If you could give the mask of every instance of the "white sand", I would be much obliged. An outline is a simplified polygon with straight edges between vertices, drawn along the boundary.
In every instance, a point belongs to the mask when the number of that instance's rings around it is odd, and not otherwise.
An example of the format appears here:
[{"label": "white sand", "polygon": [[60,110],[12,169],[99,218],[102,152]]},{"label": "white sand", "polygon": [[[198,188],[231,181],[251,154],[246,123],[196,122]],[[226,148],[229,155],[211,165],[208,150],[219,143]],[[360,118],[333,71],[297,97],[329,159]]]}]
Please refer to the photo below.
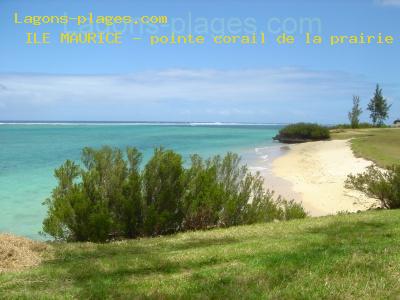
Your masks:
[{"label": "white sand", "polygon": [[[295,201],[302,201],[304,208],[308,211],[311,216],[319,216],[333,214],[341,211],[356,212],[354,211],[364,210],[377,205],[377,201],[366,197],[361,193],[343,188],[348,174],[361,172],[372,163],[364,159],[355,157],[349,145],[349,141],[343,140],[314,142],[291,145],[288,153],[274,160],[272,164],[272,171],[273,175],[288,183],[280,189],[275,186],[271,188],[284,196],[288,194],[294,195]],[[288,187],[292,191],[287,191]]]}]

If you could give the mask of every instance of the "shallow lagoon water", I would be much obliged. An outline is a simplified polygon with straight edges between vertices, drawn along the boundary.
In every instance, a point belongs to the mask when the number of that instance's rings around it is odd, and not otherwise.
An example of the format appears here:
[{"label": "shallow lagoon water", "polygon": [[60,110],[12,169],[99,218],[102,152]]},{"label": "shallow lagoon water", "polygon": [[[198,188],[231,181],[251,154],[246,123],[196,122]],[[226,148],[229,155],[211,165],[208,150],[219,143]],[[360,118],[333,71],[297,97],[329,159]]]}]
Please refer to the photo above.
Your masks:
[{"label": "shallow lagoon water", "polygon": [[187,162],[190,154],[197,153],[205,157],[217,154],[222,154],[231,151],[241,154],[244,161],[254,170],[263,167],[262,162],[268,159],[268,148],[274,145],[272,138],[282,126],[276,125],[252,125],[156,124],[0,124],[0,232],[8,232],[36,239],[40,239],[41,224],[47,209],[41,204],[50,194],[56,183],[53,173],[55,168],[61,165],[66,159],[79,160],[82,147],[96,147],[107,145],[123,148],[130,146],[137,147],[144,155],[144,163],[151,155],[154,147],[162,146],[179,152]]}]

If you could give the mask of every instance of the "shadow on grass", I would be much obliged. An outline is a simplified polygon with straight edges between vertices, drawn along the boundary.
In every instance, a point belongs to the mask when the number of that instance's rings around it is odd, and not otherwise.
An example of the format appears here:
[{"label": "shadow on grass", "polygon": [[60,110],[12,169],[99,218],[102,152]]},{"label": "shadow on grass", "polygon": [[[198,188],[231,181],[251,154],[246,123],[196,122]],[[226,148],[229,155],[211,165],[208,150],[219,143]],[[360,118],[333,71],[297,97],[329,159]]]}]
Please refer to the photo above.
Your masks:
[{"label": "shadow on grass", "polygon": [[60,261],[68,262],[91,259],[112,258],[120,256],[137,255],[142,255],[144,254],[149,255],[169,252],[170,251],[179,251],[216,246],[221,246],[238,242],[236,238],[229,237],[215,238],[194,238],[189,240],[177,241],[179,242],[166,241],[156,242],[148,244],[141,244],[141,240],[136,240],[126,241],[126,243],[111,243],[99,244],[91,243],[90,246],[71,249],[65,248],[60,251],[57,258],[53,261],[49,261],[48,263],[52,263],[57,265]]},{"label": "shadow on grass", "polygon": [[[382,272],[382,261],[362,262],[350,262],[353,256],[359,253],[380,254],[387,244],[391,243],[393,235],[388,231],[391,227],[387,223],[358,221],[350,223],[346,222],[333,222],[329,225],[313,227],[302,232],[309,236],[299,246],[286,251],[279,251],[261,252],[256,255],[240,255],[236,258],[252,268],[246,277],[241,276],[234,272],[210,278],[205,275],[192,275],[192,280],[196,281],[182,298],[197,296],[241,298],[265,297],[266,293],[275,292],[278,298],[309,298],[315,290],[317,284],[312,278],[316,277],[329,279],[329,276],[335,276],[343,279],[345,283],[339,287],[337,297],[344,293],[353,294],[354,284],[353,278],[360,277],[360,272],[366,276],[363,285],[371,278],[371,274],[379,277]],[[294,288],[305,284],[309,284],[308,288],[304,286],[294,293]],[[319,295],[319,297],[333,296],[328,293]],[[313,235],[321,237],[319,239],[312,240]],[[307,283],[306,277],[311,278]],[[299,291],[305,293],[300,296]],[[351,265],[353,271],[349,271]]]},{"label": "shadow on grass", "polygon": [[[275,250],[270,244],[273,239],[258,236],[234,238],[225,236],[212,238],[195,238],[191,240],[179,240],[168,239],[146,243],[132,242],[115,247],[111,244],[95,245],[94,249],[65,250],[57,259],[44,265],[44,270],[51,269],[52,271],[41,276],[54,276],[48,280],[57,281],[62,286],[64,281],[68,281],[74,294],[79,298],[123,298],[127,297],[186,298],[254,298],[265,297],[266,293],[271,293],[277,297],[294,298],[294,286],[305,285],[305,280],[309,278],[308,286],[302,287],[302,293],[313,293],[313,276],[320,274],[320,278],[333,274],[343,278],[342,289],[352,288],[352,281],[348,269],[341,269],[340,265],[348,263],[353,255],[360,252],[379,253],[386,245],[392,242],[393,237],[390,231],[390,223],[359,221],[343,221],[331,222],[323,226],[307,227],[280,239],[283,247]],[[363,266],[354,262],[354,271],[368,276],[368,272],[380,272],[380,261]],[[31,282],[24,287],[35,290],[35,281]],[[325,286],[319,291],[322,297],[330,294],[324,294]]]}]

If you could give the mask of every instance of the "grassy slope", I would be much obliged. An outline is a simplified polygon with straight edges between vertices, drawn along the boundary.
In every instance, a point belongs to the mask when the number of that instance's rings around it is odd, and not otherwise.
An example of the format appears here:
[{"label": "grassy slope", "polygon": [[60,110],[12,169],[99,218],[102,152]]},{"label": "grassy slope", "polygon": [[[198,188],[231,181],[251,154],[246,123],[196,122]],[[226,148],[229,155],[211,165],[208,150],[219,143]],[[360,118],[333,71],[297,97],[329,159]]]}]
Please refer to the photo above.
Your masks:
[{"label": "grassy slope", "polygon": [[346,139],[353,138],[351,142],[354,153],[358,156],[366,158],[375,162],[381,167],[385,167],[392,164],[400,164],[400,128],[388,128],[386,129],[370,129],[348,130],[336,130],[332,131],[332,138],[337,139]]},{"label": "grassy slope", "polygon": [[202,232],[183,233],[172,236],[99,245],[89,243],[55,245],[54,259],[46,262],[39,267],[19,273],[0,274],[0,297],[39,299],[50,298],[122,298],[135,297],[170,298],[306,298],[391,298],[400,294],[400,210],[387,211],[374,211],[355,214],[246,226]]}]

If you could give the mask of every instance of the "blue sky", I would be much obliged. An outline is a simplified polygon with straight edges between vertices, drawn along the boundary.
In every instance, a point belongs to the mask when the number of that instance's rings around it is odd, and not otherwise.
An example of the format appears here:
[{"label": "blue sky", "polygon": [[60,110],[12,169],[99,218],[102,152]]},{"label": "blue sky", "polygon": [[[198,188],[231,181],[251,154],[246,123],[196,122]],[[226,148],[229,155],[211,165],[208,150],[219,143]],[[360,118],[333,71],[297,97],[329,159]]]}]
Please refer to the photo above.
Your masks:
[{"label": "blue sky", "polygon": [[[345,122],[353,94],[360,95],[364,107],[371,97],[376,83],[380,83],[389,102],[393,104],[390,120],[400,117],[399,53],[400,39],[400,0],[386,0],[330,1],[326,0],[286,1],[190,1],[186,0],[164,1],[104,1],[89,1],[65,0],[55,1],[1,0],[0,5],[0,120],[104,120],[169,121],[276,122],[314,121],[324,123]],[[84,15],[91,11],[97,15],[167,15],[171,23],[160,27],[127,28],[115,27],[123,32],[123,45],[61,45],[56,41],[59,32],[79,30],[76,26],[49,25],[35,26],[14,24],[12,15],[16,12],[22,17],[26,15]],[[156,30],[156,34],[170,34],[172,30],[180,34],[203,34],[208,40],[216,34],[248,34],[253,31],[267,34],[267,45],[216,45],[208,41],[203,45],[149,45],[148,38]],[[394,45],[344,45],[331,47],[327,44],[308,46],[303,43],[305,30],[327,38],[332,34],[389,34],[395,37]],[[25,45],[26,31],[51,32],[54,42],[49,45]],[[277,45],[271,41],[283,30],[294,34],[297,40],[295,45]],[[137,35],[144,38],[139,41],[130,40]],[[229,22],[240,23],[233,30]],[[362,120],[368,120],[368,113],[364,112]],[[91,30],[87,27],[80,30]]]}]

